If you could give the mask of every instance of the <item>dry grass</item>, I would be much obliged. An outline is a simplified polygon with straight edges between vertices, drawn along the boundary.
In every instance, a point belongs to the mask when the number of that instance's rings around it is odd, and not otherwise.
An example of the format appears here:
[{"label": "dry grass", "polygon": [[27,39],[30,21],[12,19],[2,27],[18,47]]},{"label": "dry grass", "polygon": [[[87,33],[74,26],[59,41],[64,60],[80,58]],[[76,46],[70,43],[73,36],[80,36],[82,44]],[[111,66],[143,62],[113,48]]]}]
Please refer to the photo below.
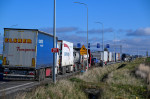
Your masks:
[{"label": "dry grass", "polygon": [[112,72],[108,75],[108,79],[106,81],[107,83],[112,84],[121,84],[126,85],[124,84],[132,85],[136,85],[139,86],[137,85],[141,86],[142,85],[143,87],[143,82],[141,82],[141,80],[136,78],[135,76],[132,76],[130,70],[126,69],[121,69],[123,70],[116,70]]},{"label": "dry grass", "polygon": [[147,80],[147,83],[150,83],[150,67],[145,65],[146,64],[140,64],[137,70],[136,71],[136,75],[141,77],[142,78]]},{"label": "dry grass", "polygon": [[[55,84],[50,84],[46,86],[41,86],[37,88],[33,91],[29,93],[23,94],[22,93],[21,99],[87,99],[87,97],[84,92],[73,83],[67,80],[62,80],[58,82],[54,85]],[[16,99],[20,99],[20,96],[17,96]]]},{"label": "dry grass", "polygon": [[[86,99],[88,98],[86,94],[84,93],[84,89],[89,88],[100,88],[104,91],[101,94],[102,97],[100,98],[105,99],[134,99],[137,97],[139,97],[139,99],[145,99],[146,97],[146,86],[143,80],[135,77],[132,72],[133,70],[139,66],[139,64],[143,62],[143,59],[139,59],[129,63],[125,63],[123,64],[128,64],[124,67],[119,69],[117,69],[121,64],[121,63],[110,65],[111,66],[99,67],[93,68],[93,69],[88,71],[81,75],[78,75],[69,80],[62,80],[58,81],[54,86],[54,84],[50,84],[46,86],[42,86],[37,88],[37,89],[29,93],[24,94],[22,99]],[[149,72],[147,68],[147,67],[140,66],[139,70],[140,69],[142,71]],[[101,82],[102,78],[106,75],[109,75],[104,79],[107,79],[103,82]]]},{"label": "dry grass", "polygon": [[75,76],[78,78],[84,80],[82,81],[91,82],[98,82],[96,83],[100,82],[100,81],[104,75],[116,69],[120,64],[114,64],[110,66],[100,67],[93,68],[93,69],[87,72],[86,72],[82,75]]},{"label": "dry grass", "polygon": [[139,97],[139,99],[145,99],[146,97],[146,85],[142,79],[138,79],[132,72],[135,68],[139,66],[139,64],[143,62],[143,59],[139,59],[137,60],[136,60],[131,63],[126,63],[126,66],[120,69],[115,70],[109,74],[107,79],[106,82],[107,83],[109,87],[104,89],[107,93],[104,93],[103,96],[104,98],[109,99],[111,97],[112,99],[116,98],[119,99],[136,99],[134,98]]}]

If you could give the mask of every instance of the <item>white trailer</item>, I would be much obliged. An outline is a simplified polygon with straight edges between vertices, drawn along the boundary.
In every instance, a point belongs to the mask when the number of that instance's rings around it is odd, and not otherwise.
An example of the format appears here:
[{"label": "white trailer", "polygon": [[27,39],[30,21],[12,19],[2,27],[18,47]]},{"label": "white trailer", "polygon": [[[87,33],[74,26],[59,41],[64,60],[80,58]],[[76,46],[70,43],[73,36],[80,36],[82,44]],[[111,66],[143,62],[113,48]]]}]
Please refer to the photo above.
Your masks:
[{"label": "white trailer", "polygon": [[112,61],[115,62],[116,61],[116,57],[114,51],[112,54]]},{"label": "white trailer", "polygon": [[[51,74],[52,69],[53,65],[53,53],[50,51],[53,46],[53,35],[40,31],[37,29],[22,29],[8,28],[4,28],[4,34],[3,53],[3,60],[4,76],[9,77],[30,77],[34,78],[38,80],[43,80],[46,78],[44,77],[49,77]],[[58,68],[54,69],[57,70],[57,69]],[[56,40],[57,42],[57,37]]]},{"label": "white trailer", "polygon": [[118,53],[116,53],[116,61],[118,61],[119,60]]},{"label": "white trailer", "polygon": [[104,62],[107,63],[108,61],[108,51],[104,51]]},{"label": "white trailer", "polygon": [[113,57],[112,56],[112,52],[109,52],[109,62],[111,62]]},{"label": "white trailer", "polygon": [[73,70],[73,63],[74,65],[73,58],[74,60],[73,53],[73,43],[61,40],[58,41],[59,55],[59,73],[64,74],[67,72],[72,72]]}]

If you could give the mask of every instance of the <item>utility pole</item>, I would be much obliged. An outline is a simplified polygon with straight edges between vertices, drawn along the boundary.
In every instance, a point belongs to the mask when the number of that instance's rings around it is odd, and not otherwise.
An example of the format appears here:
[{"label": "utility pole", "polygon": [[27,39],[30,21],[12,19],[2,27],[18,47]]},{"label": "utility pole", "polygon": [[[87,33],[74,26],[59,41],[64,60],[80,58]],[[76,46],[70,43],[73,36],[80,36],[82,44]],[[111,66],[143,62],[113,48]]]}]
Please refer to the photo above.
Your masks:
[{"label": "utility pole", "polygon": [[148,51],[146,51],[146,55],[148,58],[149,54],[148,56]]},{"label": "utility pole", "polygon": [[137,53],[139,59],[139,51],[137,47]]},{"label": "utility pole", "polygon": [[[54,17],[53,30],[53,37],[54,35],[53,44],[53,48],[56,48],[56,0],[54,0]],[[53,54],[53,82],[56,83],[56,77],[55,72],[56,60],[56,56],[54,52]]]},{"label": "utility pole", "polygon": [[121,63],[122,61],[122,45],[120,45],[120,53]]},{"label": "utility pole", "polygon": [[115,46],[116,48],[115,43],[115,31],[114,33],[114,48],[115,60],[114,60],[116,63],[116,51]]}]

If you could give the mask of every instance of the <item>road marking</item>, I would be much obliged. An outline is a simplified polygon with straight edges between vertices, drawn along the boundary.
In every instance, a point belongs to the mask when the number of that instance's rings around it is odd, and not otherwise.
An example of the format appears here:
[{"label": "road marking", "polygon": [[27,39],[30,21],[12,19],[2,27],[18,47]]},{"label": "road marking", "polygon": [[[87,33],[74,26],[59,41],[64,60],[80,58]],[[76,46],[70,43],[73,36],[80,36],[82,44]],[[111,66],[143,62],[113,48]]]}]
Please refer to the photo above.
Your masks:
[{"label": "road marking", "polygon": [[3,84],[7,82],[3,82],[1,83],[0,84]]},{"label": "road marking", "polygon": [[5,91],[19,87],[27,85],[34,83],[35,82],[31,82],[29,83],[28,83],[16,86],[4,89],[0,90],[0,92]]}]

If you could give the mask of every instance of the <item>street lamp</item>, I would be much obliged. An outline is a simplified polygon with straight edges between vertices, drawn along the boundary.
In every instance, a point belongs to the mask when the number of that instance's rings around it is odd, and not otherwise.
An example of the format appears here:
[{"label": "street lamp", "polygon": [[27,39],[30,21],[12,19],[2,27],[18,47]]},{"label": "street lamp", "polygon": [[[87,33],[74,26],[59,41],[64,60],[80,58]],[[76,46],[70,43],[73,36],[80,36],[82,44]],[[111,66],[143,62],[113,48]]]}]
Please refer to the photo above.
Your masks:
[{"label": "street lamp", "polygon": [[102,48],[103,54],[102,61],[104,61],[104,35],[103,31],[104,31],[103,23],[101,22],[96,22],[97,24],[101,24],[102,26]]},{"label": "street lamp", "polygon": [[[54,0],[54,15],[53,28],[53,37],[54,35],[53,44],[53,48],[56,48],[56,0]],[[53,53],[53,82],[56,83],[56,77],[55,73],[56,59],[56,55],[57,54]]]},{"label": "street lamp", "polygon": [[102,51],[104,51],[104,31],[103,33],[104,29],[103,24],[102,22],[96,22],[97,24],[101,24],[102,26]]},{"label": "street lamp", "polygon": [[88,69],[88,5],[84,3],[78,2],[73,2],[76,3],[81,4],[85,6],[87,9],[87,71]]}]

